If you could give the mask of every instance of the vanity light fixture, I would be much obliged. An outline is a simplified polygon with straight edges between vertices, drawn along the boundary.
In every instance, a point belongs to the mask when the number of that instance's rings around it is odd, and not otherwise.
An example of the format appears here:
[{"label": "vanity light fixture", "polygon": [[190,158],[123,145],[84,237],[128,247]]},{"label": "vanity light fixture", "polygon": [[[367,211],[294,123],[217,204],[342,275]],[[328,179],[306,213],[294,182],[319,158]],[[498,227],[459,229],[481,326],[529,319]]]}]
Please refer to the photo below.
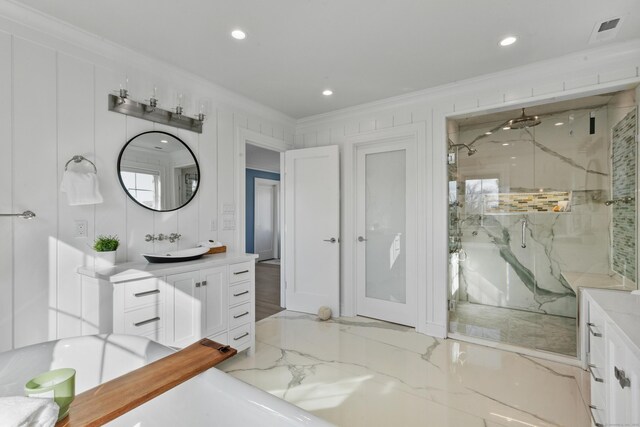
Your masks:
[{"label": "vanity light fixture", "polygon": [[322,94],[325,96],[331,96],[333,93],[334,92],[330,89],[327,89],[323,90]]},{"label": "vanity light fixture", "polygon": [[[203,113],[198,114],[197,117],[191,117],[184,115],[184,109],[182,106],[182,94],[178,94],[178,105],[173,109],[167,110],[157,107],[158,101],[155,95],[156,91],[154,87],[154,95],[147,102],[137,101],[130,98],[126,86],[122,85],[119,91],[108,95],[108,110],[115,112],[145,120],[195,132],[201,134],[203,131],[203,121],[205,117]],[[160,141],[166,144],[167,141]]]},{"label": "vanity light fixture", "polygon": [[500,41],[499,44],[501,47],[505,47],[513,44],[517,41],[517,37],[513,36],[507,36]]},{"label": "vanity light fixture", "polygon": [[231,35],[234,39],[239,40],[244,40],[246,37],[246,33],[243,31],[239,29],[236,29],[231,32]]}]

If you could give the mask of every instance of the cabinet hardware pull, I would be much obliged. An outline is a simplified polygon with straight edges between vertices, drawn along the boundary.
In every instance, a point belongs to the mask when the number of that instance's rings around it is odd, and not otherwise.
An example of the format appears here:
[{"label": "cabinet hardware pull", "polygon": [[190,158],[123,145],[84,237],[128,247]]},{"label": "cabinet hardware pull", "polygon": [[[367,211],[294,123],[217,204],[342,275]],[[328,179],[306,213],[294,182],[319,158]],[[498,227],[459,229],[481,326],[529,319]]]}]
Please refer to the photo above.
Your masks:
[{"label": "cabinet hardware pull", "polygon": [[597,407],[593,405],[589,405],[589,409],[591,417],[595,426],[598,427],[603,427],[605,426],[601,423],[598,423],[593,412],[593,410],[597,410],[598,409]]},{"label": "cabinet hardware pull", "polygon": [[250,292],[247,290],[236,294],[233,294],[234,297],[236,297],[247,294]]},{"label": "cabinet hardware pull", "polygon": [[249,314],[248,310],[247,312],[242,313],[242,314],[232,316],[235,318],[233,319],[237,319],[241,317],[245,316]]},{"label": "cabinet hardware pull", "polygon": [[155,322],[160,320],[160,317],[153,317],[155,318],[148,319],[140,322],[134,323],[134,326],[138,327],[150,323]]},{"label": "cabinet hardware pull", "polygon": [[149,295],[156,294],[160,293],[160,290],[156,289],[155,290],[151,290],[138,293],[135,293],[134,296],[137,297],[141,297]]},{"label": "cabinet hardware pull", "polygon": [[602,333],[595,332],[593,329],[593,327],[596,325],[593,323],[587,323],[589,330],[592,335],[596,337],[602,337]]},{"label": "cabinet hardware pull", "polygon": [[246,331],[245,333],[237,337],[234,337],[234,341],[235,339],[236,341],[241,339],[249,335],[248,331],[247,333]]},{"label": "cabinet hardware pull", "polygon": [[590,369],[588,369],[593,379],[597,382],[604,383],[604,380],[601,378],[596,377],[596,376],[593,371],[592,368],[597,368],[597,366],[593,364],[589,364],[588,367]]},{"label": "cabinet hardware pull", "polygon": [[207,286],[207,281],[206,280],[201,282],[201,286]]},{"label": "cabinet hardware pull", "polygon": [[196,286],[197,288],[201,286],[201,283],[200,282],[196,282],[195,284],[195,288]]},{"label": "cabinet hardware pull", "polygon": [[630,378],[627,377],[624,370],[620,369],[615,366],[614,367],[614,373],[615,377],[618,381],[622,389],[626,387],[630,387],[631,386],[630,382]]},{"label": "cabinet hardware pull", "polygon": [[249,273],[249,270],[245,270],[241,271],[232,273],[235,275],[238,275],[246,273]]}]

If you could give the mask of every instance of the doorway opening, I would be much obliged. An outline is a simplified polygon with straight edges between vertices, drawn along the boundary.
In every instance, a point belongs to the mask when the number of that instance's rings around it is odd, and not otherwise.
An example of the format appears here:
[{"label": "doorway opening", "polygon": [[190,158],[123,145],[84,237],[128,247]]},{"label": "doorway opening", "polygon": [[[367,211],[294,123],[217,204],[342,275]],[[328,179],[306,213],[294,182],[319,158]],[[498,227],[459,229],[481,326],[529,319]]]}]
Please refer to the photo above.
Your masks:
[{"label": "doorway opening", "polygon": [[283,303],[281,299],[281,275],[280,260],[281,256],[280,227],[281,214],[280,167],[280,153],[261,147],[246,143],[246,164],[245,168],[246,180],[245,204],[246,208],[245,235],[246,251],[258,255],[255,271],[255,280],[256,322],[284,310]]}]

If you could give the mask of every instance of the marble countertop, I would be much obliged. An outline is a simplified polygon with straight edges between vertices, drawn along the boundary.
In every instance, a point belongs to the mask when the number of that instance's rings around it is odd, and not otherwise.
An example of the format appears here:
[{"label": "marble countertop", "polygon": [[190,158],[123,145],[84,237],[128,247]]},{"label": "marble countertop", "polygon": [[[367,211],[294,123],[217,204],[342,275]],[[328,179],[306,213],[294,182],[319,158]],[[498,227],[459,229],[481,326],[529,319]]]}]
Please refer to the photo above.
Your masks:
[{"label": "marble countertop", "polygon": [[583,292],[589,295],[592,300],[602,308],[609,321],[614,323],[618,328],[631,351],[635,353],[636,357],[640,358],[640,295],[630,293],[611,290],[597,289],[583,289]]},{"label": "marble countertop", "polygon": [[594,273],[572,272],[562,272],[561,274],[577,295],[578,291],[578,288],[591,288],[608,289],[629,291],[636,290],[636,284],[630,280],[621,278],[619,275],[611,275]]},{"label": "marble countertop", "polygon": [[169,263],[149,263],[145,261],[130,262],[116,265],[112,268],[104,270],[96,270],[90,267],[79,267],[77,272],[82,275],[110,282],[115,283],[144,278],[162,276],[168,274],[176,274],[211,267],[249,261],[254,261],[259,255],[242,253],[227,252],[218,254],[206,255],[199,259],[192,261]]}]

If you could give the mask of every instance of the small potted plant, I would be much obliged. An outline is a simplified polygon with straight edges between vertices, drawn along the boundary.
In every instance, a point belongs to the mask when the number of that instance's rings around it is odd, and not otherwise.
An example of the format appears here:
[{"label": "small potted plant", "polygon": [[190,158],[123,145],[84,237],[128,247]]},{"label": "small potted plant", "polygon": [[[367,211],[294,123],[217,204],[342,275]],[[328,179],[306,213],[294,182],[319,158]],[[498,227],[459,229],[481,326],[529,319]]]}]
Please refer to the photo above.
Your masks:
[{"label": "small potted plant", "polygon": [[96,252],[96,268],[109,268],[115,266],[116,256],[116,251],[119,245],[119,240],[117,236],[107,235],[99,235],[94,242],[93,248]]}]

